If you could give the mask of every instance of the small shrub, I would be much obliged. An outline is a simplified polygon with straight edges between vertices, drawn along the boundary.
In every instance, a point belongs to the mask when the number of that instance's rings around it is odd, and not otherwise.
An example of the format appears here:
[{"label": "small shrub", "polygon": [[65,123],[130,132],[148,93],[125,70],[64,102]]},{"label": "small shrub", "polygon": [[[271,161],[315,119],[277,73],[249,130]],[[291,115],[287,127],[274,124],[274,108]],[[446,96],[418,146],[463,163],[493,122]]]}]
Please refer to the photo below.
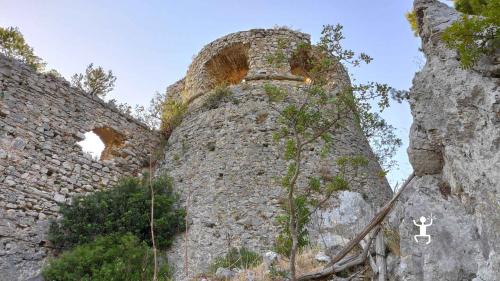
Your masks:
[{"label": "small shrub", "polygon": [[401,256],[400,247],[400,236],[398,232],[392,228],[386,225],[385,224],[382,230],[383,230],[386,243],[391,253],[392,253],[397,256]]},{"label": "small shrub", "polygon": [[275,102],[279,102],[283,100],[287,95],[287,91],[277,86],[267,83],[265,84],[264,85],[264,90],[269,99],[269,101]]},{"label": "small shrub", "polygon": [[161,129],[168,137],[174,129],[181,123],[184,115],[187,110],[187,104],[181,101],[177,101],[173,99],[167,99],[162,107],[161,122]]},{"label": "small shrub", "polygon": [[[99,237],[93,242],[75,247],[73,250],[63,253],[60,257],[49,262],[48,266],[44,268],[42,274],[45,280],[50,281],[71,281],[75,280],[88,281],[107,281],[111,280],[118,281],[129,281],[152,280],[153,274],[153,257],[152,250],[144,243],[131,234],[120,235],[115,234],[104,237]],[[160,264],[159,270],[158,279],[163,281],[170,280],[168,264],[164,262]]]},{"label": "small shrub", "polygon": [[219,268],[227,268],[231,269],[234,268],[247,269],[258,265],[263,261],[260,255],[243,247],[244,248],[231,248],[227,254],[223,257],[219,257],[211,264],[210,269],[211,272],[215,272]]},{"label": "small shrub", "polygon": [[204,104],[204,106],[208,109],[214,109],[218,108],[223,101],[224,101],[233,94],[230,89],[226,86],[225,85],[221,85],[221,86],[216,87],[214,91],[209,95]]},{"label": "small shrub", "polygon": [[[57,248],[68,249],[77,245],[93,241],[95,237],[115,233],[131,233],[151,246],[150,227],[150,196],[149,181],[129,178],[122,181],[116,186],[108,190],[97,192],[88,196],[75,197],[72,205],[62,205],[60,211],[62,215],[62,220],[52,222],[49,231],[49,238]],[[158,248],[166,248],[171,244],[174,234],[183,230],[185,226],[184,221],[185,211],[177,206],[178,196],[173,190],[172,178],[164,176],[153,180],[152,184],[155,194],[155,216],[154,220],[156,244]]]},{"label": "small shrub", "polygon": [[281,50],[280,49],[266,56],[267,63],[272,66],[278,68],[287,62],[287,57],[285,53]]}]

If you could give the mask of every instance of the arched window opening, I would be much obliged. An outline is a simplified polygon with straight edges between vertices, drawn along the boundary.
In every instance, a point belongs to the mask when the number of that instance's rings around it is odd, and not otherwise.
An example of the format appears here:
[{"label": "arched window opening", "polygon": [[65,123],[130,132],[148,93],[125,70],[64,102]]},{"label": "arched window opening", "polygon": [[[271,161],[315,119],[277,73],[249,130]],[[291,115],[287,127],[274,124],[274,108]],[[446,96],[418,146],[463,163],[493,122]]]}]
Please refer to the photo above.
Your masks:
[{"label": "arched window opening", "polygon": [[81,146],[83,151],[87,153],[91,154],[94,159],[105,160],[110,159],[117,156],[120,156],[118,149],[123,146],[125,140],[124,136],[115,130],[111,128],[107,127],[100,127],[102,128],[97,128],[89,132],[85,133],[85,139],[77,143]]},{"label": "arched window opening", "polygon": [[291,73],[304,78],[304,82],[310,82],[309,72],[312,68],[312,61],[310,48],[301,48],[292,54],[290,61],[290,65]]},{"label": "arched window opening", "polygon": [[211,81],[211,87],[213,88],[217,86],[227,84],[225,85],[237,84],[241,82],[246,76],[249,70],[248,59],[249,44],[238,43],[225,48],[212,58],[204,65]]},{"label": "arched window opening", "polygon": [[100,157],[105,147],[104,143],[101,140],[98,135],[97,135],[93,132],[91,131],[84,134],[85,138],[81,141],[76,143],[81,147],[83,152],[91,155],[93,159],[98,160]]}]

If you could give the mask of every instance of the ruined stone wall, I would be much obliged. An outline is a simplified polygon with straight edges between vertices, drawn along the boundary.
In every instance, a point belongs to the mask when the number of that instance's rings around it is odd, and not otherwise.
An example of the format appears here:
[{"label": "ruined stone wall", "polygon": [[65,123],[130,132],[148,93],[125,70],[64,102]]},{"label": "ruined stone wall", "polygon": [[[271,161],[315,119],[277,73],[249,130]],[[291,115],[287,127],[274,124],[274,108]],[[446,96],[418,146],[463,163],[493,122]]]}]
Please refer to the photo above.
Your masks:
[{"label": "ruined stone wall", "polygon": [[[414,78],[409,100],[414,121],[411,128],[410,137],[409,157],[416,176],[401,199],[395,212],[395,220],[399,225],[400,234],[401,262],[395,275],[402,280],[471,280],[475,281],[490,280],[499,280],[500,270],[500,126],[499,56],[484,56],[473,69],[465,70],[460,67],[460,58],[456,51],[447,49],[441,38],[442,31],[460,17],[459,12],[436,0],[415,0],[414,7],[417,15],[423,50],[427,60],[425,66]],[[428,217],[434,215],[433,223],[426,231],[432,238],[431,244],[417,243],[413,240],[413,235],[418,234],[418,228],[413,225],[413,220],[417,221],[422,216]]]},{"label": "ruined stone wall", "polygon": [[[50,251],[50,246],[45,239],[49,219],[57,216],[58,207],[57,203],[69,202],[74,195],[89,193],[113,185],[120,177],[139,173],[149,162],[148,154],[159,145],[159,136],[140,123],[121,113],[117,109],[97,98],[93,98],[76,89],[70,87],[67,82],[47,75],[36,73],[22,64],[0,55],[0,280],[35,280],[39,273],[40,268]],[[75,144],[84,138],[83,133],[93,131],[101,137],[106,147],[100,160],[94,159],[88,154],[84,154],[80,146]]]},{"label": "ruined stone wall", "polygon": [[[272,83],[293,92],[293,96],[300,98],[304,93],[306,87],[305,78],[291,74],[291,54],[298,43],[291,43],[283,46],[282,42],[297,42],[310,39],[307,35],[288,30],[251,30],[232,34],[207,45],[194,60],[185,79],[171,86],[170,93],[180,93],[190,102],[188,111],[180,125],[172,132],[166,148],[165,159],[158,172],[168,172],[174,179],[176,189],[181,193],[183,204],[188,207],[189,228],[187,242],[181,234],[175,240],[167,255],[174,268],[175,280],[185,280],[184,270],[185,248],[188,253],[188,268],[191,275],[206,271],[209,264],[233,247],[246,247],[261,254],[272,249],[276,236],[280,231],[275,218],[282,213],[283,191],[275,178],[283,176],[287,165],[279,145],[272,140],[272,135],[278,129],[277,112],[270,107],[263,89],[264,83]],[[300,182],[300,187],[306,184],[305,177],[312,175],[333,176],[338,170],[334,160],[341,156],[363,155],[369,159],[369,165],[361,170],[350,192],[342,192],[315,216],[309,227],[312,243],[328,247],[333,246],[340,240],[347,241],[370,219],[374,209],[380,205],[392,195],[386,179],[379,176],[380,167],[376,161],[366,139],[357,124],[346,120],[347,125],[336,133],[332,155],[322,160],[320,156],[320,147],[313,147],[305,153],[304,176]],[[206,107],[205,102],[212,92],[210,80],[205,80],[214,58],[219,59],[223,56],[229,58],[221,60],[220,69],[228,69],[227,81],[231,81],[233,72],[246,64],[239,61],[239,54],[228,53],[226,46],[248,45],[248,71],[241,81],[229,83],[230,96],[224,99],[216,106]],[[330,90],[335,91],[339,85],[345,85],[349,80],[342,66],[332,68]],[[277,65],[268,62],[267,57],[274,54],[277,49],[285,54],[285,63]],[[230,48],[237,53],[242,48]]]}]

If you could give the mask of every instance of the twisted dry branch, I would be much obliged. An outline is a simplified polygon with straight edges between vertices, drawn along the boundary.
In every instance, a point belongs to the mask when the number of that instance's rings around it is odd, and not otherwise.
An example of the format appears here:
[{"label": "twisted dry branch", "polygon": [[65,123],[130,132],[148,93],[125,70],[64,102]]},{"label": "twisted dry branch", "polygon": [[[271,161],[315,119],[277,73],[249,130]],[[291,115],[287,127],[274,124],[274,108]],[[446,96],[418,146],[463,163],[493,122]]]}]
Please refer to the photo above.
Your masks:
[{"label": "twisted dry branch", "polygon": [[[412,173],[393,197],[390,201],[386,203],[380,211],[375,215],[367,226],[353,239],[333,258],[329,266],[321,270],[305,274],[296,279],[299,281],[304,281],[320,279],[341,271],[353,266],[358,265],[359,259],[362,258],[361,264],[366,258],[366,254],[363,259],[363,254],[370,246],[366,247],[362,254],[350,262],[344,264],[342,260],[351,250],[363,240],[365,236],[382,223],[385,218],[389,213],[402,193],[416,175]],[[379,231],[375,231],[374,233]]]}]

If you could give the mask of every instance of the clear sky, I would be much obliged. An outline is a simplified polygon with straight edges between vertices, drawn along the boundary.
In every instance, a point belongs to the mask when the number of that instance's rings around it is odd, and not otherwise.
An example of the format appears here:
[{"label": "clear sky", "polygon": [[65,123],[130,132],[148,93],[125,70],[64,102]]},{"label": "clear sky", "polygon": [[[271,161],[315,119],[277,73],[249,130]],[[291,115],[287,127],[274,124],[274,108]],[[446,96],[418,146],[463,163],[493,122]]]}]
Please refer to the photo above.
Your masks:
[{"label": "clear sky", "polygon": [[[48,63],[48,68],[54,68],[67,78],[77,72],[83,72],[90,62],[112,70],[118,78],[115,89],[108,97],[132,104],[147,104],[155,91],[163,91],[167,86],[183,77],[192,59],[204,45],[228,33],[256,28],[270,28],[276,25],[284,25],[311,34],[313,43],[317,41],[323,25],[342,23],[346,38],[344,46],[358,52],[363,51],[374,57],[374,61],[369,65],[353,71],[359,81],[374,81],[385,82],[398,89],[408,89],[415,72],[423,66],[424,60],[418,49],[421,40],[413,36],[403,14],[412,8],[412,0],[361,0],[357,1],[335,0],[312,1],[274,0],[239,1],[235,0],[173,1],[106,1],[88,0],[82,1],[31,0],[0,0],[0,27],[17,26],[38,55]],[[408,133],[412,118],[407,104],[395,104],[382,115],[397,128],[404,143],[397,156],[400,168],[391,172],[389,178],[392,184],[405,178],[412,171],[407,159]]]}]

